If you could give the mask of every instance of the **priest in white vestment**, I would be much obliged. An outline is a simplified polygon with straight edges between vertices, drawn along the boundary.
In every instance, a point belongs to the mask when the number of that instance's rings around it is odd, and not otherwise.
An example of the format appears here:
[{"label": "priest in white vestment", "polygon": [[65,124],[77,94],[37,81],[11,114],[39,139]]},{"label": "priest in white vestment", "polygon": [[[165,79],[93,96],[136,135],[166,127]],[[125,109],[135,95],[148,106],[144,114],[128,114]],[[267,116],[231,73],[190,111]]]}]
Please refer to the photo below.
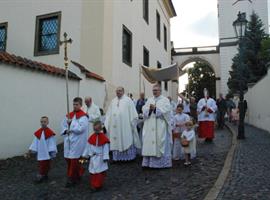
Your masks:
[{"label": "priest in white vestment", "polygon": [[83,108],[84,112],[88,115],[89,127],[89,132],[90,136],[94,131],[93,128],[93,124],[96,120],[97,121],[101,120],[101,115],[99,107],[94,103],[91,97],[85,97],[85,106]]},{"label": "priest in white vestment", "polygon": [[143,111],[145,120],[143,130],[143,143],[142,152],[143,160],[142,165],[143,167],[158,168],[167,168],[172,167],[172,157],[171,153],[172,141],[171,127],[170,123],[171,107],[170,102],[168,98],[161,95],[161,88],[158,84],[153,86],[153,97],[149,98],[143,108]]},{"label": "priest in white vestment", "polygon": [[198,130],[199,134],[199,138],[205,138],[205,141],[208,142],[212,142],[214,135],[215,124],[216,116],[215,112],[217,111],[217,106],[215,100],[211,98],[210,97],[207,89],[204,89],[204,98],[201,98],[197,105],[198,118],[199,126]]},{"label": "priest in white vestment", "polygon": [[135,106],[133,102],[129,97],[124,94],[124,87],[118,87],[116,91],[116,95],[117,97],[113,99],[109,107],[106,115],[105,124],[107,131],[108,136],[110,140],[110,149],[112,152],[114,162],[115,161],[127,161],[132,160],[136,158],[137,150],[141,148],[141,146],[136,126],[137,125],[138,115]]}]

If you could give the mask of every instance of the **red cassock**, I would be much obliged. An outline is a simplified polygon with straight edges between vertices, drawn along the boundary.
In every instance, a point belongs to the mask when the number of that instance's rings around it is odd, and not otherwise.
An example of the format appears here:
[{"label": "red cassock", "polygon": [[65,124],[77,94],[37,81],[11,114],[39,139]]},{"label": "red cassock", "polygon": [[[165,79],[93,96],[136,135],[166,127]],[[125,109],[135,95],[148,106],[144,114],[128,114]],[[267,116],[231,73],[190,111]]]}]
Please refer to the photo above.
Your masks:
[{"label": "red cassock", "polygon": [[[90,174],[89,179],[90,186],[95,189],[100,189],[102,186],[104,182],[106,175],[106,171],[102,171],[104,172],[94,174]],[[100,133],[98,134],[92,134],[88,140],[88,143],[91,145],[98,146],[102,146],[106,144],[106,143],[110,143],[109,139],[107,137],[104,133]],[[97,143],[98,140],[98,145]]]},{"label": "red cassock", "polygon": [[[50,169],[50,166],[51,160],[40,160],[39,162],[38,160],[39,174],[43,176],[47,176]],[[44,132],[45,139],[47,139],[53,136],[55,136],[55,134],[51,129],[47,127],[48,128],[41,128],[37,130],[34,134],[34,135],[40,140],[43,130]]]},{"label": "red cassock", "polygon": [[[215,122],[213,121],[200,121],[199,124],[199,128],[198,133],[199,131],[199,137],[201,138],[212,139],[214,138],[214,134]],[[210,113],[212,113],[214,112],[210,109],[206,110]]]},{"label": "red cassock", "polygon": [[[65,158],[66,161],[68,166],[67,169],[67,175],[71,180],[75,182],[79,181],[84,172],[84,168],[82,166],[79,161],[79,158],[75,158],[71,159],[69,158]],[[84,116],[88,116],[87,115],[84,111],[80,110],[76,112],[71,112],[70,111],[69,116],[71,120],[74,116],[75,114],[76,118],[77,119],[78,119]],[[65,116],[68,117],[68,114]]]}]

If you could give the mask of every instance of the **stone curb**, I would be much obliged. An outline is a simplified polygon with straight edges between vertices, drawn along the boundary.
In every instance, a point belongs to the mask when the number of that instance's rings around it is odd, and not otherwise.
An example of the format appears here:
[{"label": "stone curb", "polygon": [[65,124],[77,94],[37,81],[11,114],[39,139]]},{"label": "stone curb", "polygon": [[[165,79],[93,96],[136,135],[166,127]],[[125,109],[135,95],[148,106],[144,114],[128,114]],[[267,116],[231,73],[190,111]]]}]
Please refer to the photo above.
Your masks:
[{"label": "stone curb", "polygon": [[235,150],[237,143],[238,143],[237,138],[237,134],[230,125],[226,124],[226,126],[229,131],[232,135],[232,143],[230,149],[227,154],[226,159],[224,163],[224,165],[214,185],[209,191],[205,197],[204,200],[215,200],[218,196],[226,180],[231,168],[232,163]]}]

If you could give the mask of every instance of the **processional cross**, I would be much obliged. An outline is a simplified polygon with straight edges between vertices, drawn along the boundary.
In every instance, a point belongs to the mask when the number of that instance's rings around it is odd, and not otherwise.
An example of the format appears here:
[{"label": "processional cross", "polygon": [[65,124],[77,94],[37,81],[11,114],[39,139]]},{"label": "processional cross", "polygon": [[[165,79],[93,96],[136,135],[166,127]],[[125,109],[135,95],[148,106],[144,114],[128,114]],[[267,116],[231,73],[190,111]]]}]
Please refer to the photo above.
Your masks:
[{"label": "processional cross", "polygon": [[68,119],[70,119],[70,117],[69,112],[70,114],[69,107],[69,98],[68,81],[68,72],[69,74],[68,68],[68,64],[67,47],[68,43],[72,44],[72,40],[71,38],[67,39],[67,34],[66,32],[62,35],[64,36],[64,40],[62,41],[60,41],[60,45],[63,45],[64,43],[64,60],[65,70],[66,86],[66,93],[67,103],[67,107]]},{"label": "processional cross", "polygon": [[69,73],[68,68],[68,64],[67,47],[68,43],[72,44],[72,40],[71,38],[67,39],[67,34],[66,32],[62,35],[64,36],[64,40],[62,41],[60,41],[60,45],[64,44],[64,60],[65,70],[66,86],[66,91],[67,107],[67,113],[68,123],[67,121],[68,127],[68,133],[67,131],[68,139],[68,147],[70,151],[70,140],[69,136],[70,132],[69,134],[70,128],[70,117],[69,102],[69,98],[68,81],[68,75]]}]

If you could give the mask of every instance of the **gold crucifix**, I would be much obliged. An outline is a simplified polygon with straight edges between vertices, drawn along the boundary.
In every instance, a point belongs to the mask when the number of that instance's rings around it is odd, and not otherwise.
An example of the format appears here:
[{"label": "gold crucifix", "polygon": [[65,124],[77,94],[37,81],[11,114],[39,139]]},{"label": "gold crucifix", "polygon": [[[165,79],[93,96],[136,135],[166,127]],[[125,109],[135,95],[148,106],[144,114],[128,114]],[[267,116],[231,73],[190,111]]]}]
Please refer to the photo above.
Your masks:
[{"label": "gold crucifix", "polygon": [[67,33],[66,32],[62,35],[64,36],[64,40],[62,41],[60,41],[60,45],[64,44],[64,63],[66,70],[68,68],[68,64],[67,49],[67,44],[70,43],[71,44],[72,43],[72,39],[71,38],[67,39]]}]

